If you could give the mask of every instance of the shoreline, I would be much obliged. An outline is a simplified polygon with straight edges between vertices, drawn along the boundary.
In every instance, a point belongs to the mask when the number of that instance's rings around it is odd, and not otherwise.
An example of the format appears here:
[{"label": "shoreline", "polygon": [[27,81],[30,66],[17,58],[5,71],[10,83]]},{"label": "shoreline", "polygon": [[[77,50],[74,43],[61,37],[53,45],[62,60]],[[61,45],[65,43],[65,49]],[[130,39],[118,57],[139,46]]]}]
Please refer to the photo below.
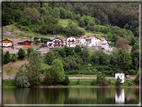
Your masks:
[{"label": "shoreline", "polygon": [[[121,87],[115,86],[56,86],[50,85],[52,86],[31,86],[27,88],[142,88],[139,86],[119,86]],[[4,88],[20,88],[16,86],[9,86],[7,87],[1,87]]]}]

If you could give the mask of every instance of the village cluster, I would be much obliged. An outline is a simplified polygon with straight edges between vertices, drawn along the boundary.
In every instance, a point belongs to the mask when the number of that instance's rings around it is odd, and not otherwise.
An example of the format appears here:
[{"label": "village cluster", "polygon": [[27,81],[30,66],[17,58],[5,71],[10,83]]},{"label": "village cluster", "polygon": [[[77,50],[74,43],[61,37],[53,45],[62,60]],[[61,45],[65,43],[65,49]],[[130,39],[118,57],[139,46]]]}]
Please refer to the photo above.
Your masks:
[{"label": "village cluster", "polygon": [[97,37],[84,36],[79,38],[71,37],[66,38],[66,40],[63,40],[57,37],[55,37],[47,41],[44,45],[46,47],[42,48],[39,48],[38,45],[34,45],[32,40],[30,41],[28,40],[20,41],[17,39],[3,39],[1,42],[3,49],[3,53],[6,53],[4,52],[9,51],[11,53],[18,53],[18,50],[21,48],[25,50],[25,51],[30,47],[34,48],[36,51],[37,49],[42,52],[40,53],[45,53],[51,49],[53,48],[60,47],[64,47],[65,45],[69,47],[75,47],[77,45],[82,46],[80,47],[88,46],[89,49],[96,50],[102,50],[107,52],[111,52],[112,50],[112,49],[109,45],[107,41],[103,38],[104,39],[101,39]]}]

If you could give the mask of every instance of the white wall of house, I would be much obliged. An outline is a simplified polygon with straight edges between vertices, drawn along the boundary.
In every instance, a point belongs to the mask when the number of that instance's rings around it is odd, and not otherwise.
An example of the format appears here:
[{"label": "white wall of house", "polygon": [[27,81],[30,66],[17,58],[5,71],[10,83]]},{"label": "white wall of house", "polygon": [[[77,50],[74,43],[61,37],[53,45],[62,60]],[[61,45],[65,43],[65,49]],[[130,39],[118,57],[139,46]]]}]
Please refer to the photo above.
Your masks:
[{"label": "white wall of house", "polygon": [[53,42],[58,41],[60,42],[60,48],[61,46],[61,40],[59,39],[55,39],[51,41],[47,41],[47,47],[49,47],[49,44],[52,43],[52,46],[51,44],[50,48],[54,48],[54,44],[56,43]]},{"label": "white wall of house", "polygon": [[[66,41],[67,45],[67,46],[74,47],[76,46],[76,39],[73,37],[69,37],[69,39],[68,37]],[[74,44],[73,42],[68,42],[70,39],[70,41],[74,40]]]},{"label": "white wall of house", "polygon": [[86,40],[84,39],[79,39],[80,46],[81,45],[86,45]]},{"label": "white wall of house", "polygon": [[12,46],[12,43],[3,43],[3,46],[9,47],[7,46]]},{"label": "white wall of house", "polygon": [[125,74],[123,73],[116,73],[115,76],[115,81],[116,81],[119,75],[120,80],[121,79],[122,79],[121,83],[124,83],[125,79]]},{"label": "white wall of house", "polygon": [[100,40],[96,38],[92,38],[91,41],[92,42],[87,45],[91,47],[94,46],[99,46],[99,42],[102,42]]}]

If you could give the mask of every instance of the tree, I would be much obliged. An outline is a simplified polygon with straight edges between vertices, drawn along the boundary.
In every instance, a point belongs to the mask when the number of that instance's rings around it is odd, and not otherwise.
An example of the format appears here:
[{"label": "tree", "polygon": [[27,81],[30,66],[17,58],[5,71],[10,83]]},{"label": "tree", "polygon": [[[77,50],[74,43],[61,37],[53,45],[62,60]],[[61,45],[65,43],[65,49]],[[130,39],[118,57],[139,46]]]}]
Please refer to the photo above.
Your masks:
[{"label": "tree", "polygon": [[79,22],[79,26],[84,28],[85,26],[85,24],[82,18],[81,20],[80,18]]},{"label": "tree", "polygon": [[105,77],[105,74],[103,73],[101,84],[103,86],[107,85],[108,83],[108,82]]},{"label": "tree", "polygon": [[112,39],[111,37],[111,41],[115,44],[115,43],[118,39],[119,38],[115,35],[117,34],[113,34]]},{"label": "tree", "polygon": [[88,47],[83,47],[83,54],[82,58],[84,62],[88,61],[89,56],[89,52]]},{"label": "tree", "polygon": [[52,63],[52,67],[50,68],[48,73],[50,74],[53,80],[52,84],[56,84],[55,85],[61,82],[62,80],[63,82],[63,77],[65,76],[63,66],[62,61],[58,60],[60,59],[55,59]]},{"label": "tree", "polygon": [[60,8],[60,16],[62,19],[66,19],[67,17],[67,13],[65,9],[64,8]]},{"label": "tree", "polygon": [[16,54],[13,54],[12,57],[13,58],[10,60],[15,61],[17,60],[17,58]]},{"label": "tree", "polygon": [[97,82],[99,85],[102,81],[102,72],[98,72],[97,75]]},{"label": "tree", "polygon": [[60,18],[60,12],[59,8],[54,8],[52,11],[52,13],[53,17],[58,18]]},{"label": "tree", "polygon": [[23,88],[24,87],[29,87],[30,85],[30,84],[27,77],[25,76],[21,76],[17,78],[16,81],[16,85]]},{"label": "tree", "polygon": [[40,80],[40,72],[42,65],[41,67],[41,63],[40,52],[38,51],[32,51],[27,59],[28,61],[27,65],[26,63],[22,65],[19,69],[19,70],[16,75],[16,79],[21,76],[27,76],[29,81],[30,85],[39,85],[41,81]]},{"label": "tree", "polygon": [[4,62],[5,64],[9,62],[10,62],[10,55],[9,51],[6,51],[5,55],[4,53]]},{"label": "tree", "polygon": [[74,20],[74,17],[73,12],[68,12],[67,14],[67,18],[69,18],[73,20]]},{"label": "tree", "polygon": [[25,58],[25,52],[21,47],[18,52],[18,58],[21,59]]},{"label": "tree", "polygon": [[131,43],[132,47],[136,42],[136,40],[133,36],[131,39]]},{"label": "tree", "polygon": [[67,85],[71,82],[70,81],[68,76],[65,76],[65,79],[63,81],[63,85]]},{"label": "tree", "polygon": [[129,41],[123,38],[120,39],[116,41],[116,46],[117,48],[121,48],[125,50],[129,50]]},{"label": "tree", "polygon": [[45,58],[45,63],[49,64],[50,66],[52,62],[55,58],[55,55],[53,51],[50,51],[46,53]]},{"label": "tree", "polygon": [[28,58],[30,54],[30,53],[35,50],[33,48],[29,47],[27,50]]},{"label": "tree", "polygon": [[81,47],[78,45],[75,46],[75,51],[76,53],[80,53],[81,51]]},{"label": "tree", "polygon": [[139,49],[139,44],[137,43],[135,43],[132,48],[131,51],[132,54],[135,50]]},{"label": "tree", "polygon": [[123,81],[118,77],[120,76],[118,76],[115,82],[116,82],[116,86],[120,86],[121,85],[121,81]]},{"label": "tree", "polygon": [[139,83],[139,72],[138,72],[135,78],[134,83],[135,81],[138,85]]}]

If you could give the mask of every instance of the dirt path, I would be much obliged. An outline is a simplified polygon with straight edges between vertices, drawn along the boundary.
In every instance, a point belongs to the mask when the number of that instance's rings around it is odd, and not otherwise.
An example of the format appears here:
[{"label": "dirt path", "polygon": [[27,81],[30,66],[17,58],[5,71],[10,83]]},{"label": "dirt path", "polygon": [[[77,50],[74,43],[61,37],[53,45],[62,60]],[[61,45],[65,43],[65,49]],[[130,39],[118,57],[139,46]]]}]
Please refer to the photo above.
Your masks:
[{"label": "dirt path", "polygon": [[3,66],[3,68],[7,67],[9,65],[13,63],[11,62]]}]

